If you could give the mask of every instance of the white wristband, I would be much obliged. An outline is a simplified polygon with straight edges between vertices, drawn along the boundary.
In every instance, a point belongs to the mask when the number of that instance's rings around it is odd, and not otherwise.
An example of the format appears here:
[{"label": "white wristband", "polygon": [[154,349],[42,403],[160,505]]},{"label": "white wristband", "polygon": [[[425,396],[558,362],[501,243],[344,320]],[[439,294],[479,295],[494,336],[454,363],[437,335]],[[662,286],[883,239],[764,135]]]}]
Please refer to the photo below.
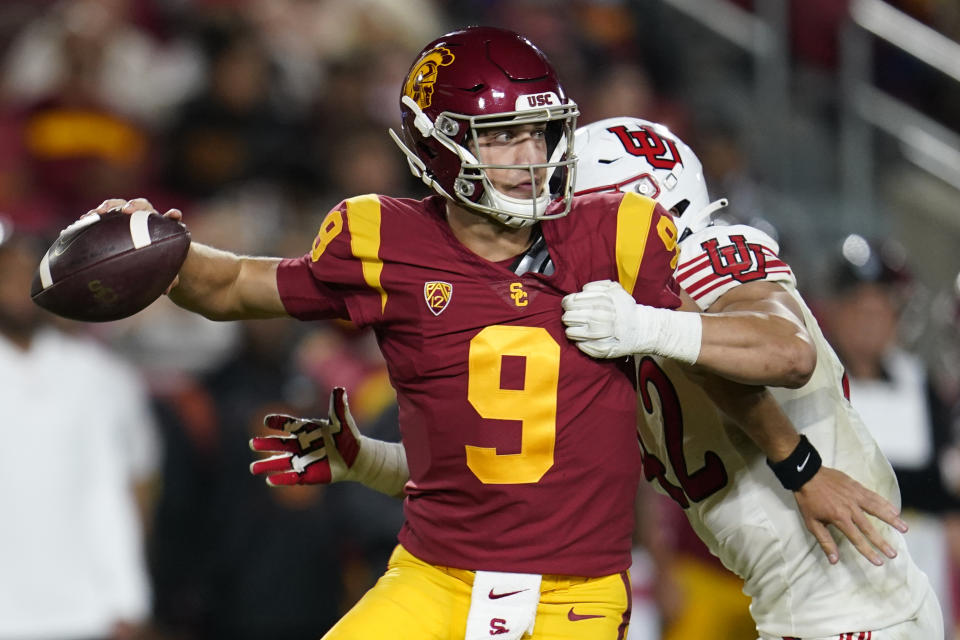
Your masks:
[{"label": "white wristband", "polygon": [[637,326],[643,329],[637,336],[638,343],[633,353],[652,353],[693,365],[699,357],[702,341],[702,319],[699,313],[679,311],[638,305],[635,308]]},{"label": "white wristband", "polygon": [[350,470],[350,479],[355,480],[372,489],[390,496],[399,497],[403,495],[404,487],[409,478],[409,473],[404,449],[401,443],[389,442],[361,436],[359,451],[353,465]]}]

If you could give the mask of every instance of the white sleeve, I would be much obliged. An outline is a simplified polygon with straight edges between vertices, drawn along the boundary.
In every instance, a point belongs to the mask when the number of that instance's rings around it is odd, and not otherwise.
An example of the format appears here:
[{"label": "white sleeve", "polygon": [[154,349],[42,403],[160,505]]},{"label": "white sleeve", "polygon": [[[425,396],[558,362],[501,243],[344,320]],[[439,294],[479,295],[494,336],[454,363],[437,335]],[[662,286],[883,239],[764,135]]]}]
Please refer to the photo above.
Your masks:
[{"label": "white sleeve", "polygon": [[714,225],[692,234],[680,242],[680,255],[676,275],[678,283],[702,310],[706,310],[723,294],[740,284],[757,281],[778,282],[794,288],[796,284],[794,274],[788,265],[778,257],[779,245],[763,231],[744,225]]},{"label": "white sleeve", "polygon": [[161,452],[159,430],[146,385],[137,371],[130,371],[128,395],[123,403],[123,409],[128,430],[122,435],[126,441],[131,476],[138,481],[146,480],[159,471]]},{"label": "white sleeve", "polygon": [[148,479],[159,470],[162,452],[159,429],[147,386],[141,372],[132,365],[118,358],[111,352],[92,350],[89,356],[97,361],[99,371],[105,385],[113,390],[113,401],[110,412],[104,415],[104,419],[109,421],[115,456],[122,462],[124,473],[129,480],[136,482]]}]

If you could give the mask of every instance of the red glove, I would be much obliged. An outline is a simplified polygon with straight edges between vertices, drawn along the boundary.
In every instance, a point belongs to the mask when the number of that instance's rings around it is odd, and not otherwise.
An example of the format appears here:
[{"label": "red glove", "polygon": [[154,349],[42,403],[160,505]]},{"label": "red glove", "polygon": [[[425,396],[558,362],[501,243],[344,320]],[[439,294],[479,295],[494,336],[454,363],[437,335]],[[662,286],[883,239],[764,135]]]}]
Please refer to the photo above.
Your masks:
[{"label": "red glove", "polygon": [[253,437],[250,441],[250,446],[253,451],[279,454],[252,462],[250,469],[254,475],[266,475],[266,482],[271,486],[305,484],[327,484],[351,479],[349,472],[355,462],[360,449],[360,436],[349,410],[346,390],[338,386],[332,392],[330,398],[330,416],[326,418],[299,418],[282,414],[269,414],[263,419],[266,427],[291,434]]},{"label": "red glove", "polygon": [[249,443],[253,451],[277,454],[251,463],[250,470],[255,475],[265,475],[267,484],[271,486],[306,484],[327,484],[344,481],[357,481],[373,489],[392,496],[401,496],[409,476],[404,450],[401,444],[377,440],[361,435],[350,412],[345,388],[337,387],[331,392],[328,418],[309,419],[280,414],[268,414],[263,421],[266,426],[290,434],[253,437]]}]

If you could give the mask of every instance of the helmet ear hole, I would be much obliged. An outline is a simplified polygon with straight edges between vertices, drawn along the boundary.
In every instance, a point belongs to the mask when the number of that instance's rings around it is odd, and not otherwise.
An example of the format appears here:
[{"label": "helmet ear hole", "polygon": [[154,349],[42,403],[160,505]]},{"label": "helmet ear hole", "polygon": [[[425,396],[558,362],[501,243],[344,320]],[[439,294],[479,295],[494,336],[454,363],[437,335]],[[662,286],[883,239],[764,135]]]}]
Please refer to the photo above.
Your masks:
[{"label": "helmet ear hole", "polygon": [[690,200],[684,199],[675,204],[672,208],[672,210],[675,210],[678,217],[682,215],[690,205]]}]

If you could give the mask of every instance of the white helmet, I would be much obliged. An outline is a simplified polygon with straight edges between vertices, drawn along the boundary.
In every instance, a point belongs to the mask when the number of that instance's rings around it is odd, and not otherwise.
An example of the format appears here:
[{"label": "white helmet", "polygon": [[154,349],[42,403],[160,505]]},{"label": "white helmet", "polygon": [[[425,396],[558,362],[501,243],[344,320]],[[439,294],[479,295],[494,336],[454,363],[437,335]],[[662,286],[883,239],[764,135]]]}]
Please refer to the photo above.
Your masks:
[{"label": "white helmet", "polygon": [[675,212],[678,232],[682,238],[686,231],[694,232],[708,226],[710,214],[728,204],[726,198],[710,203],[700,161],[690,148],[664,125],[633,117],[614,117],[595,122],[577,129],[575,133],[575,154],[578,159],[575,188],[577,194],[605,191],[633,191],[656,200],[665,208]]}]

